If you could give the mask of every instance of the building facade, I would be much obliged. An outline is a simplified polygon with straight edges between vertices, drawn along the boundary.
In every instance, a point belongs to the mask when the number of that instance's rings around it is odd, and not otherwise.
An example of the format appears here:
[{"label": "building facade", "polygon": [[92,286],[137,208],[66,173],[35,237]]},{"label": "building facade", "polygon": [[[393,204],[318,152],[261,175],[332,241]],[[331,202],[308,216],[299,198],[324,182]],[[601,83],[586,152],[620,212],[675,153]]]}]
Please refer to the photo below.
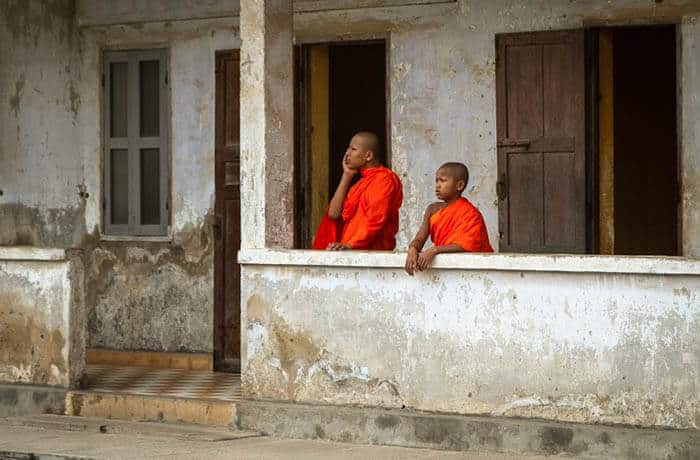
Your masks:
[{"label": "building facade", "polygon": [[[0,299],[0,379],[5,382],[78,387],[87,349],[209,355],[214,369],[241,370],[244,396],[257,399],[412,408],[431,411],[698,429],[700,422],[700,88],[700,6],[680,1],[370,1],[114,2],[94,0],[6,1],[0,14]],[[342,147],[352,130],[370,127],[383,135],[389,165],[401,176],[405,194],[396,253],[314,252],[304,249],[331,190]],[[433,197],[434,170],[444,161],[463,161],[471,171],[466,196],[482,210],[496,255],[440,255],[431,271],[410,279],[403,271],[404,252]]]}]

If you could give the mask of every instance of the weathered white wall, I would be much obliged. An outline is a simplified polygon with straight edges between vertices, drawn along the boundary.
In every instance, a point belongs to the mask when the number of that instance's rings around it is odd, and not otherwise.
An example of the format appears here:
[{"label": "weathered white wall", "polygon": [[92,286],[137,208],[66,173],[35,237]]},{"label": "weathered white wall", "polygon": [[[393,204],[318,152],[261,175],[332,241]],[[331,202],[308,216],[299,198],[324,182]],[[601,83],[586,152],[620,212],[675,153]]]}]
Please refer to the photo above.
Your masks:
[{"label": "weathered white wall", "polygon": [[[174,232],[201,219],[211,203],[210,179],[214,167],[211,158],[213,103],[212,49],[238,47],[236,18],[152,23],[83,28],[80,41],[76,39],[76,6],[71,0],[48,2],[9,2],[2,12],[2,41],[13,45],[3,47],[0,92],[2,131],[2,216],[9,224],[2,228],[2,244],[79,244],[84,232],[82,207],[87,207],[87,231],[92,233],[99,220],[100,169],[99,156],[99,48],[169,45],[172,60]],[[684,242],[686,255],[699,255],[695,242],[700,241],[697,173],[698,151],[694,128],[697,99],[696,18],[700,7],[677,0],[654,4],[641,0],[577,2],[549,1],[463,0],[459,3],[296,13],[295,20],[296,33],[301,41],[319,41],[384,36],[390,39],[391,140],[394,166],[404,179],[406,197],[397,247],[404,248],[418,225],[425,205],[432,200],[432,176],[438,163],[452,158],[467,162],[473,173],[468,195],[484,212],[493,245],[497,245],[496,158],[494,37],[495,33],[582,27],[591,24],[614,24],[674,21],[686,16],[682,29],[681,91],[684,205]],[[114,21],[120,10],[98,1],[79,1],[77,22],[88,24]],[[189,16],[224,16],[236,13],[238,6],[214,2]],[[177,10],[191,11],[185,0],[166,12],[162,6],[134,11],[149,21]],[[201,168],[206,174],[189,175],[186,182],[178,180],[179,166]],[[79,197],[77,186],[84,182],[92,198],[86,202]],[[185,189],[194,195],[183,199]]]},{"label": "weathered white wall", "polygon": [[[0,12],[0,207],[0,245],[19,244],[85,248],[91,346],[132,349],[210,351],[212,342],[213,245],[210,228],[214,196],[214,51],[239,47],[238,18],[232,17],[141,23],[158,19],[158,12],[188,14],[190,1],[177,1],[171,12],[155,6],[131,25],[77,27],[109,19],[109,4],[102,2],[57,0],[51,2],[7,0]],[[391,143],[394,167],[404,180],[405,196],[397,249],[404,248],[418,226],[424,208],[433,198],[433,171],[443,161],[455,159],[467,162],[473,174],[467,195],[483,210],[493,245],[497,246],[495,95],[494,37],[496,33],[583,27],[590,24],[622,24],[630,22],[673,22],[685,16],[682,31],[681,102],[684,204],[683,223],[685,254],[698,257],[700,236],[700,146],[697,141],[699,75],[697,5],[679,0],[668,0],[660,4],[639,0],[573,2],[565,1],[462,0],[456,3],[387,7],[344,9],[341,1],[324,4],[334,10],[301,12],[296,6],[295,31],[298,41],[309,42],[386,37],[390,44]],[[172,228],[167,241],[104,242],[100,237],[102,177],[100,55],[102,49],[168,47],[170,58]],[[238,6],[217,0],[190,17],[225,16]],[[242,208],[265,213],[258,194],[242,190]],[[84,185],[89,198],[79,198],[78,185]],[[91,23],[85,10],[96,14]],[[243,164],[242,175],[252,171]]]},{"label": "weathered white wall", "polygon": [[[404,197],[396,250],[403,250],[419,226],[426,206],[434,200],[433,185],[435,169],[443,162],[453,160],[462,161],[469,166],[471,174],[467,195],[481,210],[486,221],[492,245],[498,249],[496,124],[495,75],[495,34],[637,24],[676,23],[685,18],[681,28],[682,56],[679,65],[682,70],[681,91],[683,172],[684,201],[683,224],[684,256],[700,256],[696,242],[700,240],[700,200],[693,199],[700,184],[696,171],[700,151],[695,140],[697,104],[697,27],[695,17],[700,11],[700,4],[678,0],[655,3],[644,0],[595,0],[583,2],[532,0],[461,0],[457,2],[425,5],[348,9],[332,9],[338,2],[329,2],[323,11],[302,12],[298,2],[295,7],[295,35],[298,43],[319,43],[331,41],[387,38],[390,44],[389,63],[390,118],[391,128],[390,136],[392,167],[404,180]],[[265,207],[257,193],[243,192],[242,202],[248,221],[264,221]],[[242,162],[242,174],[254,173],[264,159]],[[241,142],[247,142],[245,130]]]},{"label": "weathered white wall", "polygon": [[403,30],[392,34],[390,52],[392,143],[392,165],[402,177],[405,197],[400,213],[401,224],[396,247],[403,252],[420,225],[425,207],[435,200],[434,190],[435,172],[439,165],[448,161],[462,161],[470,169],[470,181],[465,195],[481,210],[486,222],[491,243],[496,250],[498,243],[498,212],[495,185],[497,178],[494,31],[471,31],[456,23],[448,27],[438,27],[425,30]]},{"label": "weathered white wall", "polygon": [[[335,264],[322,254],[243,251],[243,392],[246,397],[321,403],[374,405],[460,413],[550,418],[559,420],[698,428],[700,365],[700,264],[696,261],[669,262],[646,259],[611,259],[595,257],[552,257],[455,255],[438,257],[438,268],[411,278],[402,271],[403,255],[358,253],[345,255]],[[590,273],[571,273],[581,267],[590,267]]]},{"label": "weathered white wall", "polygon": [[[240,47],[236,18],[154,23],[78,29],[76,4],[74,0],[38,1],[6,1],[0,11],[0,245],[24,245],[84,248],[91,346],[164,351],[208,351],[212,350],[213,282],[213,243],[210,230],[214,197],[214,51]],[[170,94],[166,95],[171,104],[171,235],[157,242],[134,239],[130,241],[103,241],[101,235],[102,171],[101,120],[101,50],[114,48],[137,49],[163,46],[169,49]],[[90,196],[81,199],[78,186]]]},{"label": "weathered white wall", "polygon": [[504,33],[579,28],[593,24],[603,25],[673,23],[686,14],[686,19],[681,27],[682,61],[679,66],[682,73],[680,106],[682,111],[681,142],[682,147],[683,223],[684,256],[700,256],[700,149],[697,138],[700,107],[700,56],[698,49],[700,30],[694,15],[700,11],[700,5],[677,1],[659,3],[637,0],[571,2],[563,1],[462,0],[456,13],[442,18],[439,23],[415,24],[405,21],[392,21],[386,28],[390,30],[392,151],[393,165],[404,181],[404,198],[397,248],[405,248],[419,226],[425,206],[434,200],[434,170],[443,162],[453,160],[462,161],[470,167],[471,179],[465,195],[482,210],[494,250],[498,247],[496,124],[495,75],[495,34]]},{"label": "weathered white wall", "polygon": [[64,386],[77,385],[83,370],[84,334],[80,318],[84,318],[82,282],[82,264],[79,258],[66,255],[66,251],[24,248],[0,248],[0,382]]},{"label": "weathered white wall", "polygon": [[84,233],[83,210],[84,204],[78,194],[83,178],[83,165],[77,150],[76,126],[81,97],[79,92],[78,43],[73,0],[59,0],[47,2],[37,0],[21,1],[7,0],[0,6],[0,191],[0,245],[70,246],[79,243]]},{"label": "weathered white wall", "polygon": [[[213,242],[211,231],[214,200],[215,51],[238,48],[240,43],[236,22],[229,19],[84,28],[81,32],[81,92],[83,99],[80,112],[81,128],[80,143],[88,188],[91,192],[86,211],[87,227],[93,231],[88,267],[89,346],[120,349],[164,351],[211,351],[213,346]],[[100,123],[101,115],[101,51],[109,49],[141,49],[145,48],[167,48],[169,52],[169,92],[166,96],[170,102],[171,190],[172,213],[170,235],[162,241],[134,238],[129,241],[100,241],[102,152]]]}]

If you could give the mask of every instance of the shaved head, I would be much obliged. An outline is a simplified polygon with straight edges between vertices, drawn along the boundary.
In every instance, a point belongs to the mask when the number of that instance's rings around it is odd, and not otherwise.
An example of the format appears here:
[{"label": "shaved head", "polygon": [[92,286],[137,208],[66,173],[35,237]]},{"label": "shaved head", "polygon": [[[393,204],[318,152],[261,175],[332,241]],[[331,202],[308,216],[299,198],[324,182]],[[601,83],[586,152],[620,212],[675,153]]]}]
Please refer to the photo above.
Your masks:
[{"label": "shaved head", "polygon": [[382,157],[381,147],[379,139],[377,135],[372,132],[366,131],[362,131],[355,134],[355,138],[356,137],[361,140],[365,150],[369,150],[373,152],[376,160],[379,161]]},{"label": "shaved head", "polygon": [[463,163],[455,162],[448,162],[441,165],[439,169],[456,180],[464,180],[465,188],[468,183],[469,179],[469,172],[467,167]]}]

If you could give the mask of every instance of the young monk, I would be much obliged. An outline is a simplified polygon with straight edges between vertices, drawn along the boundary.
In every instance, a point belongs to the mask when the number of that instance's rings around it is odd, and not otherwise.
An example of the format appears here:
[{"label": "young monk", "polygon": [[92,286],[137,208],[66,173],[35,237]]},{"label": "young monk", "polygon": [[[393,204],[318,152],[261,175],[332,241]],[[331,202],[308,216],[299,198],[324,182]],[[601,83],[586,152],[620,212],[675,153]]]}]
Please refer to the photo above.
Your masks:
[{"label": "young monk", "polygon": [[[412,276],[416,270],[423,271],[429,268],[435,256],[440,253],[453,252],[492,252],[483,218],[479,210],[475,207],[465,198],[461,196],[467,185],[469,176],[468,169],[463,163],[449,162],[442,165],[436,172],[436,183],[435,190],[437,198],[443,201],[433,203],[428,206],[425,212],[423,221],[414,239],[409,245],[405,266],[406,272]],[[433,247],[422,251],[428,236],[432,239]]]},{"label": "young monk", "polygon": [[[375,134],[368,132],[358,132],[351,140],[343,158],[343,175],[321,223],[313,244],[313,249],[338,250],[358,249],[375,250],[393,250],[396,244],[395,237],[398,230],[398,212],[403,200],[402,185],[398,176],[391,170],[381,165],[379,160],[380,150],[379,140]],[[362,177],[351,187],[352,180],[358,174]]]}]

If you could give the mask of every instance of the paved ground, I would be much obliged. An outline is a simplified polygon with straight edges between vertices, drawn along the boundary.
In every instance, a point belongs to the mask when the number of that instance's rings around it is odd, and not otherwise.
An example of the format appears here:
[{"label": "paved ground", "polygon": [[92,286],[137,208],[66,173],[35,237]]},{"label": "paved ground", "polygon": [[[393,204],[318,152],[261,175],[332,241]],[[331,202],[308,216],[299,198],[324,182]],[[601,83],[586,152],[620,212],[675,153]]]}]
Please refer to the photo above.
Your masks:
[{"label": "paved ground", "polygon": [[[111,420],[53,416],[0,418],[0,459],[9,458],[59,459],[65,458],[126,459],[153,458],[213,459],[362,459],[444,459],[513,460],[522,456],[483,454],[474,454],[393,447],[363,446],[316,441],[286,440],[259,436],[255,433],[188,425],[172,425],[153,423],[125,422]],[[533,460],[545,457],[526,457]]]}]

